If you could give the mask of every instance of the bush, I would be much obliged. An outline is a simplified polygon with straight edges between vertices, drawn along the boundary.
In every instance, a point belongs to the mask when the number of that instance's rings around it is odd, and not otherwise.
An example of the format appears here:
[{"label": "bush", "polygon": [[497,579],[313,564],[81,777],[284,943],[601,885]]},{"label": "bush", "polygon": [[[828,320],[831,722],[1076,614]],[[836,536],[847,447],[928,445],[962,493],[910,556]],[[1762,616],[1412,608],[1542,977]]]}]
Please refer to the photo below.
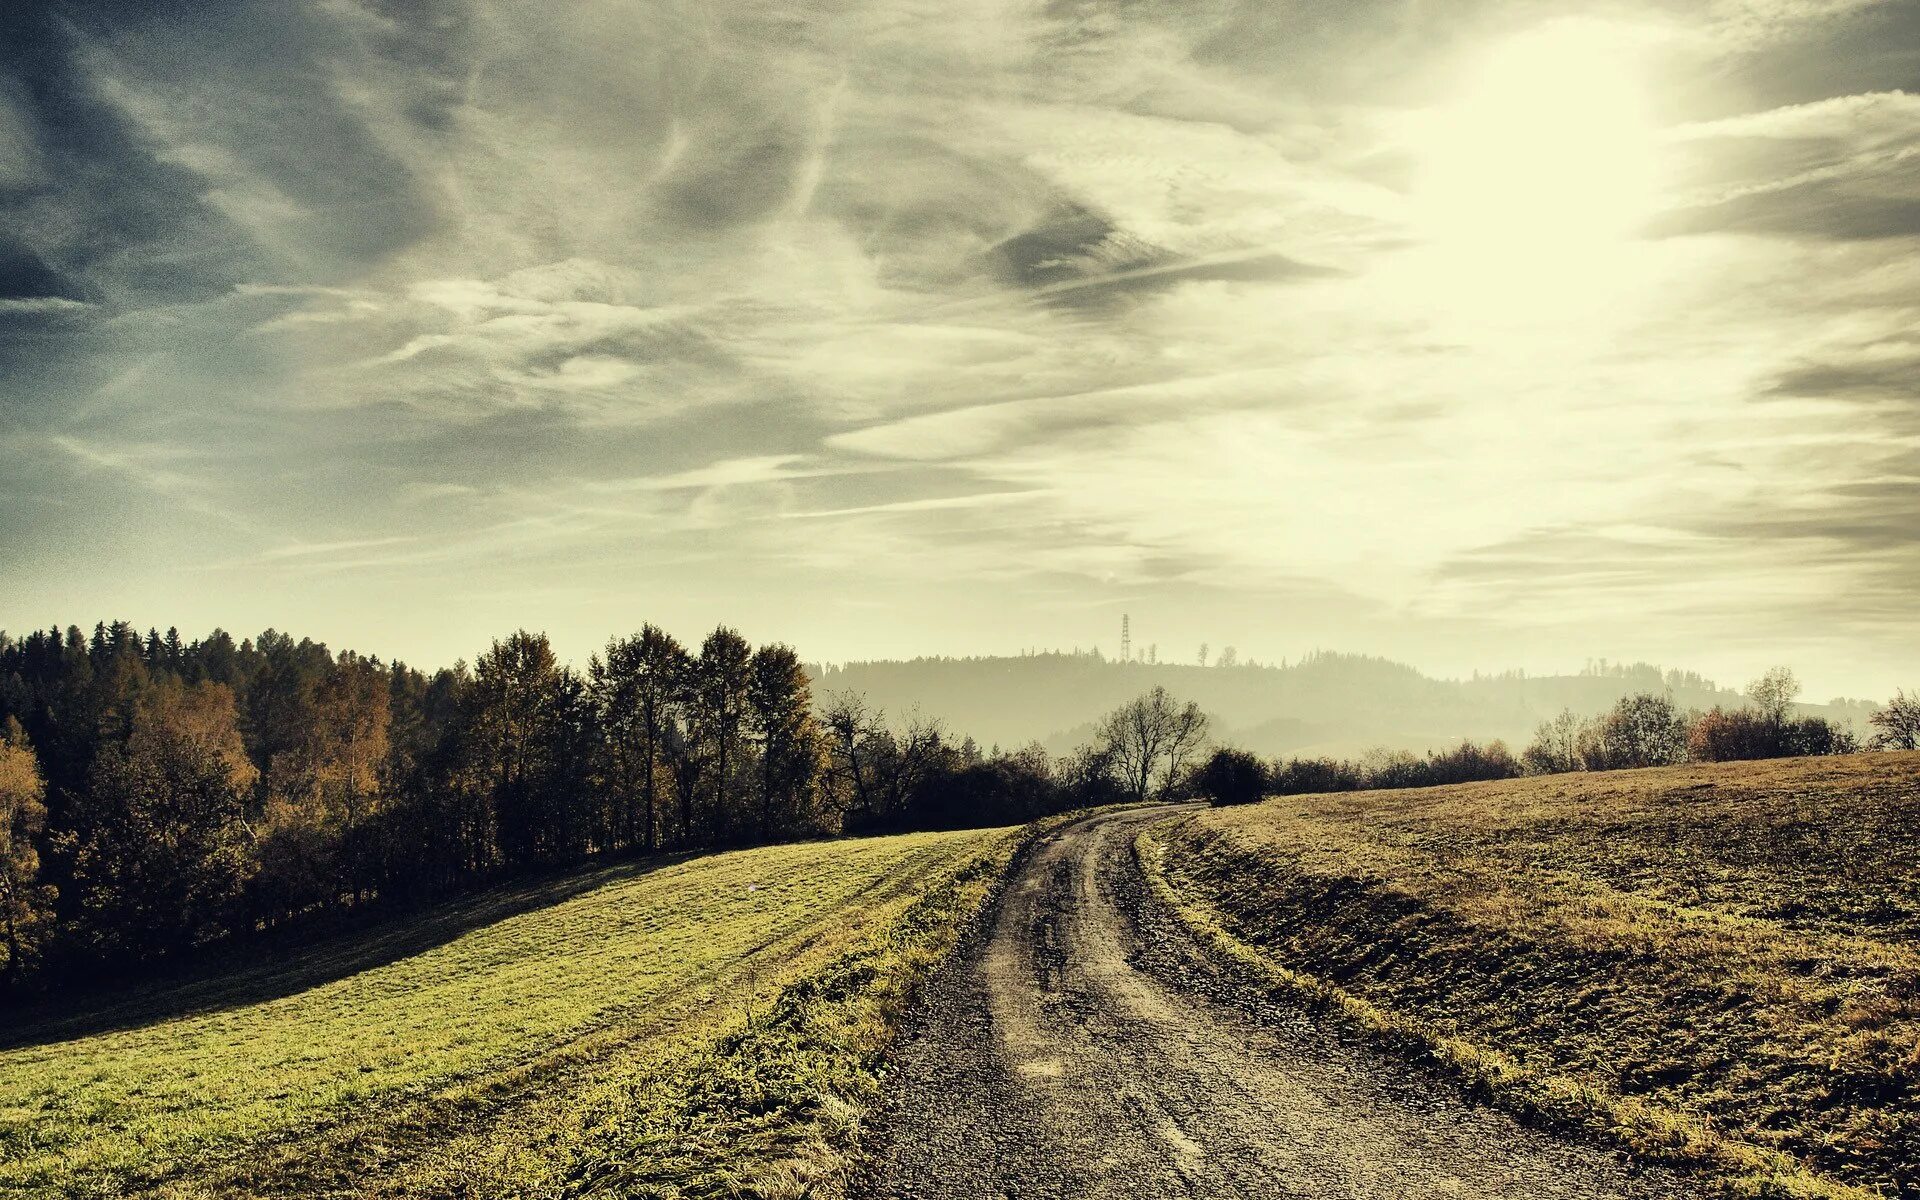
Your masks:
[{"label": "bush", "polygon": [[1585,769],[1594,771],[1669,765],[1685,762],[1688,751],[1687,722],[1669,696],[1643,692],[1622,698],[1613,709],[1581,729],[1579,751]]},{"label": "bush", "polygon": [[1193,778],[1193,786],[1198,795],[1216,806],[1255,803],[1265,794],[1269,781],[1265,767],[1254,755],[1237,749],[1223,748],[1218,750],[1198,769]]},{"label": "bush", "polygon": [[1717,762],[1854,753],[1858,748],[1857,740],[1850,729],[1818,717],[1787,717],[1752,709],[1725,710],[1717,707],[1695,717],[1688,728],[1687,755],[1694,761]]},{"label": "bush", "polygon": [[1269,778],[1269,790],[1279,794],[1305,794],[1360,790],[1414,788],[1466,782],[1515,778],[1524,773],[1523,765],[1500,740],[1482,745],[1468,741],[1450,750],[1429,753],[1423,758],[1405,750],[1374,749],[1357,762],[1327,758],[1289,760],[1275,765]]},{"label": "bush", "polygon": [[1310,794],[1359,790],[1365,784],[1361,774],[1351,763],[1330,758],[1292,759],[1276,765],[1272,773],[1270,783],[1271,790],[1280,794]]},{"label": "bush", "polygon": [[1522,764],[1513,755],[1504,742],[1496,739],[1482,746],[1467,740],[1452,751],[1429,754],[1418,786],[1433,786],[1455,783],[1515,778],[1523,774]]}]

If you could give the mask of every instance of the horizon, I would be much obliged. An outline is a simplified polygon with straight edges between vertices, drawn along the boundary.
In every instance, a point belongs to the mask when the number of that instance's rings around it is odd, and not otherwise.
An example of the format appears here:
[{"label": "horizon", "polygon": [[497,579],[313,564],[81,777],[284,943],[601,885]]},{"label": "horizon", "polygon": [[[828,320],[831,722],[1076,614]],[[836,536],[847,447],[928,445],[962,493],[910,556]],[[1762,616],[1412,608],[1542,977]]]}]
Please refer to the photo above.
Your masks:
[{"label": "horizon", "polygon": [[[1586,657],[1579,666],[1472,666],[1460,671],[1445,671],[1389,654],[1323,645],[1272,655],[1250,653],[1235,643],[1206,643],[1210,658],[1203,665],[1196,652],[1184,660],[1163,655],[1153,663],[1145,660],[1146,646],[1136,643],[1132,659],[1119,658],[1116,634],[1112,648],[1095,642],[1057,647],[1034,646],[963,653],[930,651],[893,656],[825,657],[779,636],[760,637],[743,630],[750,643],[790,645],[804,666],[824,673],[854,667],[894,663],[1013,660],[1037,657],[1097,657],[1106,664],[1220,670],[1218,655],[1223,648],[1234,649],[1237,661],[1230,669],[1286,670],[1301,667],[1305,659],[1318,656],[1375,661],[1406,668],[1424,678],[1443,683],[1465,683],[1510,677],[1547,678],[1614,677],[1615,672],[1646,666],[1662,673],[1695,676],[1710,690],[1741,694],[1770,667],[1786,666],[1803,686],[1798,703],[1811,706],[1864,702],[1881,705],[1900,687],[1879,695],[1830,691],[1817,685],[1793,662],[1770,662],[1755,666],[1748,674],[1730,678],[1686,664],[1599,655]],[[174,630],[189,644],[223,631],[238,643],[250,643],[269,630],[324,645],[335,656],[346,650],[431,674],[441,669],[467,663],[515,629],[501,630],[451,658],[436,662],[389,652],[381,647],[345,643],[304,630],[271,623],[245,630],[218,625],[198,631],[126,620],[142,636]],[[611,632],[580,652],[535,625],[518,628],[550,638],[561,663],[579,670],[603,650],[608,639],[626,637],[639,629]],[[89,637],[96,626],[110,626],[124,617],[82,624],[75,622],[15,627],[0,625],[0,636],[16,640],[30,633],[76,628]],[[684,645],[695,648],[714,624],[686,630],[662,627]]]}]

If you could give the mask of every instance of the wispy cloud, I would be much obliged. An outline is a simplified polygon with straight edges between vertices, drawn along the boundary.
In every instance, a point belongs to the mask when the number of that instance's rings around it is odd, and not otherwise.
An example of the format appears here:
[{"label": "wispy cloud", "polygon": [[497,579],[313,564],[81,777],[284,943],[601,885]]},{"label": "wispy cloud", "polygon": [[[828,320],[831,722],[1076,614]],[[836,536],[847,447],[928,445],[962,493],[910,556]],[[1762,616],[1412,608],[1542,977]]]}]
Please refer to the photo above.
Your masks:
[{"label": "wispy cloud", "polygon": [[[1175,636],[1282,652],[1333,641],[1391,649],[1445,667],[1523,656],[1658,655],[1707,665],[1730,612],[1779,642],[1823,617],[1822,653],[1885,674],[1920,651],[1893,597],[1916,582],[1914,387],[1920,300],[1919,17],[1897,0],[1728,0],[1685,12],[1665,4],[1270,5],[1247,0],[1095,9],[1009,0],[695,3],[591,0],[551,11],[492,0],[246,0],[198,9],[53,0],[0,15],[0,422],[7,479],[10,596],[114,597],[72,538],[76,511],[107,510],[125,536],[273,623],[296,594],[345,642],[391,645],[376,627],[412,607],[461,611],[460,622],[417,622],[415,657],[451,657],[478,622],[554,622],[577,643],[646,609],[757,619],[826,655],[1075,642],[1090,605],[1132,603]],[[1507,38],[1574,17],[1613,25],[1643,58],[1654,194],[1632,237],[1518,253],[1498,223],[1443,245],[1425,192],[1463,87]],[[1550,146],[1492,148],[1488,197],[1538,194],[1525,174]]]}]

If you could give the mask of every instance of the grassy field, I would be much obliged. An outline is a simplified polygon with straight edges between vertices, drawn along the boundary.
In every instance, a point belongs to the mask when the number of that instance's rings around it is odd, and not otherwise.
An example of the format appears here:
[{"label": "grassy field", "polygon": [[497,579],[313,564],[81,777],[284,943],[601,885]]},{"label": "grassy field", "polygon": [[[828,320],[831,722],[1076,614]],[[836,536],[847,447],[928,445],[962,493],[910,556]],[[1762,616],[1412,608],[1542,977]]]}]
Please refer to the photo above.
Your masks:
[{"label": "grassy field", "polygon": [[339,938],[295,959],[0,1033],[0,1193],[35,1195],[590,1195],[791,1194],[811,1185],[829,1191],[900,1004],[997,880],[1020,835],[1001,829],[784,846],[615,868],[454,904],[371,937]]},{"label": "grassy field", "polygon": [[1273,798],[1249,808],[1210,810],[1148,831],[1140,850],[1162,893],[1215,948],[1256,969],[1277,989],[1456,1075],[1487,1097],[1530,1115],[1580,1126],[1648,1156],[1704,1170],[1732,1195],[1920,1197],[1920,754],[1907,753],[1550,777],[1419,790]]}]

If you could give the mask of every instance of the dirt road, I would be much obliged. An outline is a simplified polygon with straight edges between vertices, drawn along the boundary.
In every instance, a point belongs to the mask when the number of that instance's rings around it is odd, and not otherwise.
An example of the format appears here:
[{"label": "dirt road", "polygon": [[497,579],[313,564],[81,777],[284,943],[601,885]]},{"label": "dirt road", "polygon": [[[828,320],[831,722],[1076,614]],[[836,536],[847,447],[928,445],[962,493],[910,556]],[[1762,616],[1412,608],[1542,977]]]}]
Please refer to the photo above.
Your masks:
[{"label": "dirt road", "polygon": [[877,1165],[855,1194],[916,1200],[1079,1197],[1515,1198],[1676,1198],[1692,1195],[1665,1173],[1635,1171],[1613,1154],[1521,1127],[1503,1115],[1465,1103],[1444,1086],[1364,1049],[1344,1045],[1296,1011],[1269,1007],[1254,990],[1203,957],[1178,925],[1149,899],[1131,846],[1141,823],[1166,815],[1150,809],[1096,817],[1069,826],[1035,849],[1013,879],[981,944],[951,962],[927,995],[874,1131]]}]

